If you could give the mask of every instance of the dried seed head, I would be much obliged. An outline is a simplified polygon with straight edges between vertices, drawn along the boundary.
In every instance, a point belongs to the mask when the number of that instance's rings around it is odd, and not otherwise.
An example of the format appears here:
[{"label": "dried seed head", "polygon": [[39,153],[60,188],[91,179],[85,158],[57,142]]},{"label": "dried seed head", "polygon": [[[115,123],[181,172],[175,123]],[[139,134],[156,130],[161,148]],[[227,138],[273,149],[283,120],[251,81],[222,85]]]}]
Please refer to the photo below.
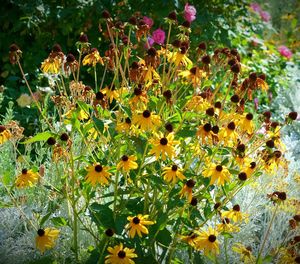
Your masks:
[{"label": "dried seed head", "polygon": [[235,64],[231,66],[231,71],[234,73],[238,74],[240,71],[240,65],[237,63],[235,63]]},{"label": "dried seed head", "polygon": [[192,197],[192,199],[190,203],[192,206],[196,206],[198,202],[198,201],[196,197]]},{"label": "dried seed head", "polygon": [[257,79],[257,73],[253,72],[254,73],[250,73],[249,78],[251,81],[255,82]]},{"label": "dried seed head", "polygon": [[135,16],[133,16],[129,18],[128,22],[132,25],[137,25],[137,20]]},{"label": "dried seed head", "polygon": [[102,18],[107,19],[111,18],[110,17],[110,13],[106,10],[105,9],[102,13]]},{"label": "dried seed head", "polygon": [[155,57],[157,53],[156,49],[154,47],[150,47],[152,48],[148,49],[147,54],[152,57]]},{"label": "dried seed head", "polygon": [[205,42],[201,42],[198,46],[199,49],[202,50],[206,50],[207,48],[207,46]]},{"label": "dried seed head", "polygon": [[263,113],[264,116],[268,121],[271,117],[271,112],[269,111],[267,111]]},{"label": "dried seed head", "polygon": [[167,99],[169,100],[170,98],[171,100],[172,94],[171,90],[167,90],[163,92],[163,96]]},{"label": "dried seed head", "polygon": [[18,52],[16,51],[20,50],[18,46],[15,44],[11,44],[9,48],[9,51],[12,52]]},{"label": "dried seed head", "polygon": [[297,112],[290,112],[288,115],[290,119],[295,120],[296,120],[298,115]]},{"label": "dried seed head", "polygon": [[201,58],[202,63],[206,64],[210,64],[211,60],[210,56],[208,55],[206,55]]},{"label": "dried seed head", "polygon": [[182,24],[182,26],[186,28],[190,28],[191,24],[189,21],[184,21]]},{"label": "dried seed head", "polygon": [[231,98],[231,102],[236,103],[240,102],[239,101],[239,96],[235,94],[235,96],[234,94]]},{"label": "dried seed head", "polygon": [[283,201],[286,200],[287,196],[285,192],[279,192],[278,197],[278,198]]},{"label": "dried seed head", "polygon": [[69,63],[71,63],[75,61],[76,60],[74,55],[70,53],[69,53],[66,58],[66,61]]},{"label": "dried seed head", "polygon": [[54,137],[49,137],[47,141],[48,145],[55,145],[56,141]]},{"label": "dried seed head", "polygon": [[173,11],[169,13],[168,18],[172,20],[177,20],[177,16],[176,11]]},{"label": "dried seed head", "polygon": [[61,140],[64,141],[68,141],[69,137],[67,133],[62,133],[60,137]]},{"label": "dried seed head", "polygon": [[58,52],[56,53],[61,52],[62,52],[61,46],[59,44],[55,44],[52,48],[53,53],[54,52]]},{"label": "dried seed head", "polygon": [[88,41],[88,36],[86,34],[82,33],[79,38],[79,41],[83,43],[87,43]]},{"label": "dried seed head", "polygon": [[96,95],[96,99],[99,100],[103,100],[104,98],[104,94],[101,92],[97,92]]},{"label": "dried seed head", "polygon": [[172,133],[170,132],[173,132],[173,125],[171,123],[167,123],[165,126],[165,128],[168,132]]}]

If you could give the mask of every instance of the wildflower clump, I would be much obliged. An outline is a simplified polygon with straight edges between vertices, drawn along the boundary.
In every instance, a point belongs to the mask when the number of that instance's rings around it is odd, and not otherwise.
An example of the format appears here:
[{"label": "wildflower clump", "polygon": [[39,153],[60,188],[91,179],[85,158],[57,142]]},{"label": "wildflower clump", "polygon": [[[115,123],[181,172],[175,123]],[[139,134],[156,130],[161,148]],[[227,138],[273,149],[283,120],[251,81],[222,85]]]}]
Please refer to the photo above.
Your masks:
[{"label": "wildflower clump", "polygon": [[[298,113],[289,113],[285,123],[278,123],[265,113],[259,112],[253,105],[253,95],[268,91],[268,84],[260,73],[250,73],[243,68],[238,50],[225,47],[211,47],[204,42],[192,44],[189,37],[197,13],[195,7],[186,4],[182,18],[173,11],[165,20],[168,34],[156,26],[150,18],[136,14],[127,21],[120,21],[107,11],[103,11],[100,21],[105,39],[107,45],[104,51],[93,47],[100,43],[89,43],[87,34],[82,33],[77,44],[78,55],[70,53],[66,56],[58,44],[54,45],[49,55],[41,64],[41,74],[51,82],[55,78],[54,93],[43,103],[53,105],[55,113],[47,115],[36,101],[45,130],[22,142],[27,146],[44,148],[42,160],[47,162],[43,177],[33,170],[24,170],[15,178],[15,188],[27,187],[33,192],[37,189],[45,189],[58,204],[67,210],[50,209],[43,221],[58,222],[55,215],[62,212],[70,212],[58,224],[70,226],[74,256],[78,261],[82,248],[78,234],[85,231],[96,240],[94,251],[99,263],[134,263],[135,258],[146,264],[154,260],[169,263],[180,255],[174,251],[185,251],[189,248],[190,255],[217,258],[230,237],[239,232],[252,216],[247,213],[247,208],[233,202],[238,192],[246,186],[256,182],[262,173],[273,175],[278,169],[286,166],[284,145],[280,133],[281,128],[296,120]],[[36,244],[41,253],[54,247],[59,231],[50,229],[39,229]],[[241,260],[253,259],[252,251],[238,243],[233,250],[241,255]],[[11,135],[5,126],[0,126],[0,145],[10,140]],[[273,202],[286,200],[282,191],[271,194]],[[83,71],[94,72],[93,80],[81,78]],[[11,49],[12,60],[20,53],[17,48]],[[33,188],[38,183],[40,188]]]}]

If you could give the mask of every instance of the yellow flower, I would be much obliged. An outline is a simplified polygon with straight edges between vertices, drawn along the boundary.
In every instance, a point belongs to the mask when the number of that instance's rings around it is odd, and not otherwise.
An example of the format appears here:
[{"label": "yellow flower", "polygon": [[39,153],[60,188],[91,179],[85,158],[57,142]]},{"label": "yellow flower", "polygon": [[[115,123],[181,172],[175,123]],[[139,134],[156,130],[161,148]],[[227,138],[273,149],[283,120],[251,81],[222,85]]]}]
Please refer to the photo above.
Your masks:
[{"label": "yellow flower", "polygon": [[153,130],[160,125],[161,121],[159,116],[152,113],[148,110],[146,110],[142,112],[143,113],[133,115],[133,123],[137,126],[143,131],[148,131]]},{"label": "yellow flower", "polygon": [[125,132],[130,132],[132,127],[131,125],[132,123],[130,118],[129,117],[125,118],[122,122],[118,122],[116,126],[116,130],[120,133],[124,132],[127,133]]},{"label": "yellow flower", "polygon": [[31,170],[23,169],[21,174],[19,174],[17,178],[15,184],[16,182],[16,187],[21,188],[26,187],[30,187],[34,185],[38,180],[40,176],[39,175],[39,174],[34,172]]},{"label": "yellow flower", "polygon": [[141,87],[138,87],[134,89],[134,96],[129,100],[129,104],[133,110],[136,109],[141,108],[145,108],[148,102],[148,99],[146,91],[143,91]]},{"label": "yellow flower", "polygon": [[89,119],[89,114],[84,110],[80,108],[74,108],[70,110],[65,114],[64,113],[63,117],[68,117],[66,118],[71,119],[73,114],[73,112],[75,112],[77,116],[77,119],[80,120],[84,120]]},{"label": "yellow flower", "polygon": [[41,69],[43,73],[56,74],[58,74],[61,68],[62,62],[61,58],[58,56],[52,57],[50,56],[42,62]]},{"label": "yellow flower", "polygon": [[27,94],[23,94],[16,100],[19,106],[23,108],[30,105],[32,102],[32,97]]},{"label": "yellow flower", "polygon": [[231,224],[229,219],[228,218],[224,218],[221,223],[217,225],[217,231],[220,232],[239,232],[240,230],[240,228],[239,227],[232,224]]},{"label": "yellow flower", "polygon": [[201,97],[202,96],[196,95],[195,95],[187,102],[186,107],[187,109],[191,111],[202,112],[210,107],[210,103],[206,100]]},{"label": "yellow flower", "polygon": [[238,205],[234,205],[232,210],[226,211],[222,213],[222,218],[227,218],[233,220],[233,222],[242,222],[244,218],[247,222],[248,215],[240,211],[240,206]]},{"label": "yellow flower", "polygon": [[217,180],[217,185],[221,185],[223,186],[226,181],[227,183],[230,179],[230,174],[228,170],[225,166],[219,165],[214,164],[216,163],[211,163],[207,169],[203,171],[202,175],[205,177],[211,177],[210,184],[211,185],[215,183]]},{"label": "yellow flower", "polygon": [[108,252],[111,254],[106,256],[105,264],[132,264],[136,263],[131,259],[133,258],[137,258],[137,254],[134,253],[135,250],[134,249],[130,249],[126,247],[123,247],[123,245],[121,242],[120,245],[117,245],[112,248],[113,247],[108,247]]},{"label": "yellow flower", "polygon": [[252,253],[252,249],[250,247],[246,247],[240,243],[236,243],[232,248],[232,250],[240,254],[240,259],[242,263],[249,264],[254,264],[256,262],[256,258],[254,257]]},{"label": "yellow flower", "polygon": [[138,164],[135,162],[137,159],[136,157],[132,155],[132,156],[123,155],[120,161],[117,165],[117,170],[121,170],[122,169],[126,172],[130,171],[131,170],[136,169],[138,168]]},{"label": "yellow flower", "polygon": [[91,66],[95,67],[97,63],[102,63],[100,64],[104,65],[103,61],[97,49],[95,48],[93,48],[89,54],[84,57],[83,62],[82,60],[83,65],[93,65]]},{"label": "yellow flower", "polygon": [[199,233],[196,231],[194,231],[189,234],[190,235],[184,236],[180,236],[181,239],[189,244],[190,246],[195,247],[196,245],[197,238]]},{"label": "yellow flower", "polygon": [[192,193],[193,187],[194,187],[196,182],[194,180],[190,179],[185,183],[185,184],[182,189],[180,193],[180,197],[186,196],[187,199],[189,203],[192,201]]},{"label": "yellow flower", "polygon": [[171,157],[175,156],[175,149],[174,145],[180,144],[179,143],[179,141],[175,141],[174,139],[174,135],[173,133],[169,133],[165,138],[161,133],[158,135],[156,135],[156,138],[149,140],[152,145],[153,143],[153,147],[152,149],[149,153],[150,155],[154,154],[156,157],[157,160],[162,154],[162,160],[165,160],[166,158],[166,154],[169,158],[173,158]]},{"label": "yellow flower", "polygon": [[199,127],[196,135],[201,138],[201,142],[204,143],[211,144],[212,142],[212,138],[213,134],[211,130],[212,129],[211,124],[207,123],[203,125],[202,125]]},{"label": "yellow flower", "polygon": [[12,135],[11,134],[9,131],[10,130],[7,130],[5,126],[0,125],[0,145],[4,143],[10,139]]},{"label": "yellow flower", "polygon": [[102,185],[107,185],[109,184],[108,179],[110,177],[111,173],[107,172],[109,168],[105,166],[103,168],[103,166],[99,164],[95,164],[88,167],[87,170],[86,181],[94,186],[98,183],[99,183]]},{"label": "yellow flower", "polygon": [[229,146],[227,147],[231,147],[235,145],[236,145],[237,140],[238,136],[237,132],[235,131],[236,127],[234,122],[230,122],[227,126],[226,128],[222,127],[219,133],[219,138],[221,142],[223,141],[225,145]]},{"label": "yellow flower", "polygon": [[182,77],[187,79],[187,80],[191,82],[194,88],[199,87],[201,83],[201,79],[205,78],[206,77],[206,73],[204,71],[200,70],[200,68],[196,66],[197,67],[193,67],[189,70],[185,70],[181,71],[178,75]]},{"label": "yellow flower", "polygon": [[191,60],[186,56],[185,51],[187,50],[183,50],[181,51],[173,52],[169,52],[168,57],[168,61],[174,63],[176,67],[177,66],[182,65],[189,67],[191,67],[193,64]]},{"label": "yellow flower", "polygon": [[126,225],[126,229],[130,229],[129,232],[129,234],[130,238],[134,238],[136,234],[137,233],[139,237],[142,237],[142,232],[143,234],[147,234],[149,233],[148,230],[145,225],[153,225],[155,222],[147,220],[149,216],[150,215],[146,215],[138,214],[138,216],[131,217],[127,217],[127,220],[131,222],[130,223]]},{"label": "yellow flower", "polygon": [[117,100],[116,101],[119,99],[120,95],[122,89],[118,89],[121,91],[116,90],[114,85],[111,87],[106,87],[100,91],[102,92],[102,93],[106,95],[106,96],[109,100],[109,101],[111,104],[113,100]]},{"label": "yellow flower", "polygon": [[210,227],[209,226],[208,231],[204,231],[204,230],[199,231],[199,235],[196,240],[195,246],[197,250],[203,250],[205,255],[207,255],[210,253],[214,254],[215,255],[219,254],[219,243],[217,240],[218,232],[212,228]]},{"label": "yellow flower", "polygon": [[172,181],[174,185],[178,180],[178,179],[183,180],[186,178],[182,173],[180,169],[179,170],[177,165],[173,165],[170,167],[165,167],[163,170],[165,171],[162,174],[167,182],[171,182]]},{"label": "yellow flower", "polygon": [[255,170],[256,168],[256,162],[253,161],[249,163],[245,162],[244,165],[246,165],[243,170],[246,174],[248,179],[250,176],[251,178],[251,176]]},{"label": "yellow flower", "polygon": [[252,120],[253,118],[253,114],[249,113],[248,114],[244,113],[246,114],[239,116],[241,117],[238,122],[238,124],[240,128],[243,132],[246,132],[250,135],[252,135],[254,131],[254,125]]},{"label": "yellow flower", "polygon": [[55,242],[60,232],[59,230],[48,228],[44,229],[40,229],[37,231],[38,235],[36,238],[36,248],[40,250],[42,254],[46,251],[45,250],[53,248],[55,246]]}]

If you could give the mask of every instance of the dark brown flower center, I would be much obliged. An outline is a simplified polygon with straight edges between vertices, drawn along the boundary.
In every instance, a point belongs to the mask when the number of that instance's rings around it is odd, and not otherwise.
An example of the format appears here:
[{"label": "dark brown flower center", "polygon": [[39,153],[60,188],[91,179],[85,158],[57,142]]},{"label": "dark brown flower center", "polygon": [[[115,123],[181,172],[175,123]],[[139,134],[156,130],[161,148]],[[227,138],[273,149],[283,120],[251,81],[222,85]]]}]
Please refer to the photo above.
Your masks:
[{"label": "dark brown flower center", "polygon": [[23,169],[22,170],[22,174],[27,174],[28,170],[25,168]]},{"label": "dark brown flower center", "polygon": [[143,117],[145,118],[149,118],[151,114],[149,110],[145,110],[143,113]]},{"label": "dark brown flower center", "polygon": [[128,116],[125,120],[125,121],[127,124],[131,124],[131,120]]},{"label": "dark brown flower center", "polygon": [[148,53],[149,56],[154,57],[155,57],[157,53],[155,48],[151,47],[153,48],[148,49],[147,53]]},{"label": "dark brown flower center", "polygon": [[168,132],[172,132],[173,130],[173,125],[171,123],[167,123],[165,126],[165,128]]},{"label": "dark brown flower center", "polygon": [[217,126],[213,126],[212,128],[212,132],[216,134],[218,134],[219,130],[219,127]]},{"label": "dark brown flower center", "polygon": [[172,165],[172,171],[177,171],[178,167],[177,165]]},{"label": "dark brown flower center", "polygon": [[163,137],[165,138],[161,138],[160,140],[160,144],[165,146],[166,144],[167,146],[168,142],[167,138]]},{"label": "dark brown flower center", "polygon": [[240,152],[245,152],[245,145],[244,144],[240,144],[237,146],[237,150]]},{"label": "dark brown flower center", "polygon": [[269,148],[273,148],[275,145],[274,141],[272,140],[268,140],[266,143],[266,144]]},{"label": "dark brown flower center", "polygon": [[214,108],[209,108],[206,110],[206,114],[209,116],[213,116],[214,114]]},{"label": "dark brown flower center", "polygon": [[256,167],[256,162],[251,162],[250,164],[250,168],[253,169]]},{"label": "dark brown flower center", "polygon": [[252,120],[253,118],[253,114],[252,113],[248,113],[246,116],[247,121],[248,120]]},{"label": "dark brown flower center", "polygon": [[227,129],[234,130],[235,128],[235,123],[234,122],[230,122],[227,127],[229,128]]},{"label": "dark brown flower center", "polygon": [[96,99],[99,100],[103,100],[104,98],[104,94],[101,92],[97,92],[96,95]]},{"label": "dark brown flower center", "polygon": [[114,231],[110,228],[108,228],[105,232],[105,233],[108,237],[112,237],[114,235]]},{"label": "dark brown flower center", "polygon": [[196,182],[194,180],[190,179],[186,182],[186,186],[190,188],[193,188],[194,187]]},{"label": "dark brown flower center", "polygon": [[218,102],[215,102],[214,106],[219,109],[221,109],[222,105],[221,102],[217,101]]},{"label": "dark brown flower center", "polygon": [[229,224],[230,223],[230,219],[228,218],[224,218],[222,221],[223,224]]},{"label": "dark brown flower center", "polygon": [[118,257],[122,259],[124,259],[126,256],[126,252],[122,250],[118,252]]},{"label": "dark brown flower center", "polygon": [[165,92],[164,90],[163,96],[167,99],[171,99],[172,95],[172,94],[171,90],[166,90]]},{"label": "dark brown flower center", "polygon": [[42,237],[45,233],[44,229],[38,229],[38,231],[37,232],[40,237]]},{"label": "dark brown flower center", "polygon": [[198,202],[198,201],[196,197],[192,197],[192,199],[190,203],[192,206],[196,206]]},{"label": "dark brown flower center", "polygon": [[240,206],[238,205],[234,205],[233,208],[234,211],[240,211]]},{"label": "dark brown flower center", "polygon": [[214,235],[210,235],[208,238],[209,241],[213,243],[214,242],[216,241],[216,236]]},{"label": "dark brown flower center", "polygon": [[4,132],[6,129],[4,126],[0,125],[0,133]]},{"label": "dark brown flower center", "polygon": [[240,174],[239,172],[238,178],[242,181],[248,180],[247,179],[247,174],[245,172],[241,172]]},{"label": "dark brown flower center", "polygon": [[198,67],[193,67],[190,69],[190,73],[194,75],[196,74],[197,68]]},{"label": "dark brown flower center", "polygon": [[217,171],[221,172],[223,168],[222,165],[217,165],[216,168]]},{"label": "dark brown flower center", "polygon": [[96,173],[97,172],[101,172],[103,169],[104,168],[100,165],[96,165],[95,168]]},{"label": "dark brown flower center", "polygon": [[206,132],[210,132],[212,127],[211,128],[211,124],[208,123],[203,126],[203,127]]},{"label": "dark brown flower center", "polygon": [[127,155],[123,155],[121,159],[123,159],[121,160],[125,162],[128,161],[128,159],[129,159]]},{"label": "dark brown flower center", "polygon": [[140,223],[140,219],[138,217],[134,217],[132,221],[133,221],[134,224],[139,224]]},{"label": "dark brown flower center", "polygon": [[137,96],[141,95],[142,93],[142,89],[140,88],[135,88],[134,90],[134,94]]}]

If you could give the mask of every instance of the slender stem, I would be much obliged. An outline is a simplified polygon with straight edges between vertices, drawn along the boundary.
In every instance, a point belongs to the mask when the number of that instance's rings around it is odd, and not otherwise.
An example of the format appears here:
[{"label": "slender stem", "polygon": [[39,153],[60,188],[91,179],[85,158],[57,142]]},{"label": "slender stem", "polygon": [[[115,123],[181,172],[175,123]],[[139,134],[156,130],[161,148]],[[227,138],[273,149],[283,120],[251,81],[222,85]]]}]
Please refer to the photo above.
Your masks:
[{"label": "slender stem", "polygon": [[256,264],[259,263],[259,260],[264,248],[266,242],[268,238],[271,228],[277,212],[278,206],[278,204],[277,204],[274,211],[270,222],[266,233],[262,244],[257,257]]},{"label": "slender stem", "polygon": [[119,175],[119,171],[117,171],[115,180],[114,193],[114,201],[113,206],[114,220],[116,220],[117,212],[116,214],[117,209],[116,211],[117,201],[118,191]]},{"label": "slender stem", "polygon": [[94,71],[95,85],[95,92],[98,92],[97,78],[97,73],[96,64],[94,67]]}]

